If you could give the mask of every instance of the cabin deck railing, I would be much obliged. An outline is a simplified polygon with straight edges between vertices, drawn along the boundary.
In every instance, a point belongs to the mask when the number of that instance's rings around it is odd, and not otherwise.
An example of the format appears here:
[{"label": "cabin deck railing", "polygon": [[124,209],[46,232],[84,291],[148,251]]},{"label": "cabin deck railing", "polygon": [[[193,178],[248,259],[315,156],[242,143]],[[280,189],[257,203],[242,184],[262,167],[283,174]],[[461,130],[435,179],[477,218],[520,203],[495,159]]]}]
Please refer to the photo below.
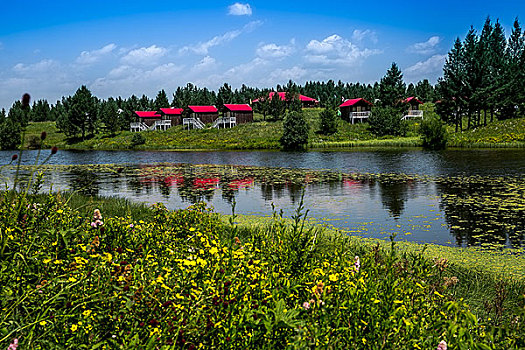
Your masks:
[{"label": "cabin deck railing", "polygon": [[214,128],[220,128],[221,126],[225,128],[228,127],[230,128],[236,126],[236,117],[221,117],[216,120],[212,126]]},{"label": "cabin deck railing", "polygon": [[359,112],[351,112],[350,115],[350,120],[353,125],[355,120],[359,120],[363,121],[363,119],[368,119],[370,116],[371,112],[369,111],[363,111]]},{"label": "cabin deck railing", "polygon": [[205,128],[205,126],[199,118],[195,118],[191,117],[193,118],[183,118],[183,126],[187,126],[189,130],[190,126],[191,126],[195,128],[201,129]]},{"label": "cabin deck railing", "polygon": [[402,120],[406,120],[412,118],[423,118],[423,111],[421,110],[408,110],[402,118]]}]

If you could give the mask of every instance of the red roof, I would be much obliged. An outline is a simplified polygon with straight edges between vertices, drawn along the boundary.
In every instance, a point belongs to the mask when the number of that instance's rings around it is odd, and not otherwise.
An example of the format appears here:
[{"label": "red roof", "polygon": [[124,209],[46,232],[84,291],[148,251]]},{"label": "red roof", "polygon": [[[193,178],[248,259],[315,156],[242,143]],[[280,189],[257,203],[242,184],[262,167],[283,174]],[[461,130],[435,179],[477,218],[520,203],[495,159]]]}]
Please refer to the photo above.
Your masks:
[{"label": "red roof", "polygon": [[365,102],[366,104],[373,105],[370,102],[362,98],[358,98],[354,99],[349,99],[347,100],[338,107],[345,107],[352,106],[361,101]]},{"label": "red roof", "polygon": [[[318,101],[316,99],[299,94],[299,100],[302,102],[313,102],[317,103]],[[286,92],[279,92],[277,93],[281,100],[287,101],[286,100]],[[270,101],[272,99],[275,93],[276,92],[270,92],[268,97]],[[253,102],[259,102],[260,98],[252,101]]]},{"label": "red roof", "polygon": [[192,112],[199,113],[214,113],[218,112],[217,108],[214,106],[188,106],[188,107]]},{"label": "red roof", "polygon": [[245,104],[224,104],[224,107],[231,111],[252,111],[252,109],[249,105]]},{"label": "red roof", "polygon": [[161,112],[167,115],[181,115],[184,109],[182,108],[160,108]]},{"label": "red roof", "polygon": [[135,113],[138,117],[143,118],[161,118],[161,115],[159,114],[155,111],[135,111]]},{"label": "red roof", "polygon": [[409,97],[402,102],[407,103],[416,102],[420,104],[422,104],[424,103],[415,97]]}]

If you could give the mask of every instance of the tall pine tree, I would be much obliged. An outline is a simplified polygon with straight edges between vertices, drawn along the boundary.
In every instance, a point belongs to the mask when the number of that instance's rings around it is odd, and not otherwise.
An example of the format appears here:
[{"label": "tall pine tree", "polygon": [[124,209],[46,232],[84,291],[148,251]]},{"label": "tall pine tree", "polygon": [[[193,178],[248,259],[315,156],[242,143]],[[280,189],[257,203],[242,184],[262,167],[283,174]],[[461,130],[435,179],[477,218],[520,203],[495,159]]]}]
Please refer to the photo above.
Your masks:
[{"label": "tall pine tree", "polygon": [[381,80],[379,86],[379,97],[382,106],[394,106],[401,102],[405,96],[406,90],[406,86],[403,80],[403,76],[400,70],[394,61],[391,66],[387,71],[385,76]]}]

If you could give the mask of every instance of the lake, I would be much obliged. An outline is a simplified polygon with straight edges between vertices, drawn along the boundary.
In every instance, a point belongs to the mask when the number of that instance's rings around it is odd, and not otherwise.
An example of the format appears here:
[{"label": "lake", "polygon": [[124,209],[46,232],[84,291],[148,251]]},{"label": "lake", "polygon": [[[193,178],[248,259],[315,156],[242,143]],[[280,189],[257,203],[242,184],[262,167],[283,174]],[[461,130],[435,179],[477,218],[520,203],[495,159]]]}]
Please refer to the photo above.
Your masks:
[{"label": "lake", "polygon": [[[220,213],[231,214],[232,202],[236,202],[236,212],[240,214],[267,216],[272,214],[272,206],[289,216],[294,212],[304,191],[304,204],[311,219],[320,224],[341,229],[349,234],[387,239],[392,233],[402,240],[460,246],[475,245],[519,248],[524,246],[525,222],[525,187],[523,179],[525,164],[525,150],[468,150],[464,149],[433,152],[416,149],[355,149],[355,150],[294,153],[266,151],[239,152],[235,151],[200,152],[60,151],[50,159],[45,188],[53,184],[53,189],[74,189],[92,195],[122,196],[132,200],[150,203],[162,202],[170,209],[184,208],[197,201],[205,201]],[[26,151],[21,164],[33,164],[37,151]],[[9,160],[13,153],[4,151],[0,153],[1,159]],[[3,175],[12,179],[12,172],[4,170]]]}]

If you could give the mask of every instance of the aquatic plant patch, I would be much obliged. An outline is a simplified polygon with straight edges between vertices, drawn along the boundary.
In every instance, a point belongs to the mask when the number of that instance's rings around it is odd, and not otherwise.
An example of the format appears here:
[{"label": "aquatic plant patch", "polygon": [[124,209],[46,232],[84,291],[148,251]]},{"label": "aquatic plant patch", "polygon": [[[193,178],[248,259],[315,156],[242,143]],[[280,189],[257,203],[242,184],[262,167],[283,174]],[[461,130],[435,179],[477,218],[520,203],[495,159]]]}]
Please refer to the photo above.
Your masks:
[{"label": "aquatic plant patch", "polygon": [[[525,187],[522,176],[459,176],[447,177],[423,176],[403,174],[379,174],[347,173],[302,169],[237,166],[174,164],[166,163],[137,166],[125,165],[110,165],[42,166],[42,171],[69,173],[77,180],[71,182],[73,189],[90,194],[96,194],[96,183],[92,185],[88,182],[103,176],[105,182],[124,181],[127,186],[138,191],[145,189],[157,188],[167,198],[176,195],[189,204],[204,201],[210,202],[216,192],[220,192],[224,200],[231,205],[241,191],[250,191],[256,188],[271,201],[274,194],[278,197],[283,191],[298,198],[304,189],[308,192],[317,188],[337,189],[336,193],[342,192],[358,196],[367,191],[381,195],[381,202],[376,210],[386,209],[391,217],[398,218],[403,216],[402,221],[386,224],[365,218],[358,221],[341,213],[334,217],[327,216],[317,217],[317,221],[328,226],[343,228],[350,235],[379,235],[385,238],[392,234],[397,234],[399,238],[410,238],[414,231],[431,238],[427,232],[450,232],[450,237],[443,241],[460,246],[477,246],[494,249],[524,247],[525,220],[523,214]],[[429,198],[425,199],[425,205],[407,217],[402,214],[411,191],[429,191]],[[335,198],[327,197],[325,203],[319,198],[318,205],[330,208],[330,203],[347,200],[340,196]],[[30,167],[21,167],[21,173],[29,172]]]}]

